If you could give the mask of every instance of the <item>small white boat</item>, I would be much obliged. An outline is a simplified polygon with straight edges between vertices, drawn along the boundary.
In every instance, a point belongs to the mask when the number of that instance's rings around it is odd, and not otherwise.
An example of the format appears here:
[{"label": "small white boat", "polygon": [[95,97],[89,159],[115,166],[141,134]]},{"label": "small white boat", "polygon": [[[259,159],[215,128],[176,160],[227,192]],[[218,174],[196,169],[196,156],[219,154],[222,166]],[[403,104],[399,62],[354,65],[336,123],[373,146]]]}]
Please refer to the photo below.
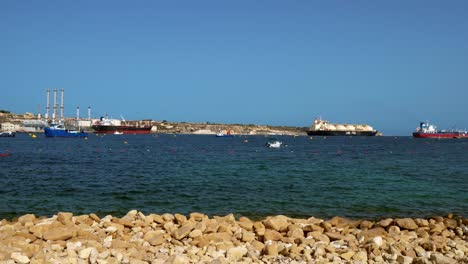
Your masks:
[{"label": "small white boat", "polygon": [[0,132],[0,137],[15,137],[16,133],[15,131],[2,131],[4,132]]},{"label": "small white boat", "polygon": [[116,131],[115,130],[114,135],[121,135],[124,133],[122,132]]},{"label": "small white boat", "polygon": [[280,148],[282,144],[282,142],[280,141],[276,140],[274,141],[270,141],[266,143],[266,146],[270,148]]}]

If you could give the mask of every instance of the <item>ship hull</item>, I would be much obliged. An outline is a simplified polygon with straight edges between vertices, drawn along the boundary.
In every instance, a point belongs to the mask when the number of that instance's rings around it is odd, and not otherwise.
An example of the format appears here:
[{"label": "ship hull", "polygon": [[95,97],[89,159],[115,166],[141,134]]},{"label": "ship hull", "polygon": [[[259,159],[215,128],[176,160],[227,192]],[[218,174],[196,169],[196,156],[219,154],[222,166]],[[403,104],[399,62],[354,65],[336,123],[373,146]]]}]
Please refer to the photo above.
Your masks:
[{"label": "ship hull", "polygon": [[418,138],[438,138],[436,139],[445,138],[463,138],[467,139],[468,137],[468,133],[447,132],[443,133],[426,133],[414,132],[413,135],[413,137]]},{"label": "ship hull", "polygon": [[48,137],[65,137],[70,138],[87,137],[89,133],[76,131],[71,131],[60,129],[55,129],[47,127],[44,130],[45,136]]},{"label": "ship hull", "polygon": [[102,134],[113,134],[117,132],[117,133],[128,134],[150,134],[151,130],[150,126],[141,127],[129,126],[113,126],[93,125],[92,128],[93,129],[95,133]]},{"label": "ship hull", "polygon": [[376,136],[377,132],[378,131],[325,131],[321,130],[317,131],[310,130],[306,133],[310,136]]}]

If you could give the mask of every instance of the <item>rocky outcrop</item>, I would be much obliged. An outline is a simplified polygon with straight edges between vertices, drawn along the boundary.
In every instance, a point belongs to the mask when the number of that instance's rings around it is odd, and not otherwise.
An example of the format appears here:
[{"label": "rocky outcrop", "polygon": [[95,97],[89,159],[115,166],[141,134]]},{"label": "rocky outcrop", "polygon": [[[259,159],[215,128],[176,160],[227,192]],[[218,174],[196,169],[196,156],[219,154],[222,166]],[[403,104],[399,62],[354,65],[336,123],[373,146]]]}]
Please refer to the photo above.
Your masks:
[{"label": "rocky outcrop", "polygon": [[453,216],[424,219],[386,219],[378,221],[359,221],[336,217],[326,221],[312,217],[308,219],[297,219],[284,216],[273,216],[258,221],[243,217],[236,219],[233,215],[209,217],[200,213],[193,213],[188,216],[177,214],[144,214],[133,209],[120,219],[109,215],[101,218],[94,214],[74,216],[70,213],[59,213],[51,218],[37,217],[31,214],[22,216],[13,221],[4,220],[0,221],[0,263],[231,263],[235,262],[246,263],[468,263],[468,219]]},{"label": "rocky outcrop", "polygon": [[157,127],[157,133],[169,133],[192,134],[209,134],[224,133],[228,131],[235,135],[306,135],[306,128],[297,127],[277,126],[256,125],[250,124],[242,125],[244,124],[224,124],[202,123],[185,123],[187,122],[174,123],[164,122],[160,123],[156,122],[152,124]]}]

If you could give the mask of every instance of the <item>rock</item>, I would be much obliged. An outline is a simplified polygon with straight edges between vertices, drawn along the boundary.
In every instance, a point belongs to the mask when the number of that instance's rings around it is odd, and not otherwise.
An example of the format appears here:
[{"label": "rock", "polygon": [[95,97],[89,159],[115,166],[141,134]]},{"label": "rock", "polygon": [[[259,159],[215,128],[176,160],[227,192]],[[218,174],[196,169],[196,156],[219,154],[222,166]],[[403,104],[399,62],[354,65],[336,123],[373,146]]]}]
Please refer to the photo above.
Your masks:
[{"label": "rock", "polygon": [[367,252],[362,250],[360,251],[358,251],[352,258],[355,262],[366,263],[368,262]]},{"label": "rock", "polygon": [[266,229],[263,223],[261,222],[255,222],[253,225],[254,228],[256,233],[260,236],[264,235],[264,233]]},{"label": "rock", "polygon": [[199,213],[194,212],[189,215],[189,219],[192,221],[196,221],[199,222],[203,220],[207,216],[203,215],[205,214]]},{"label": "rock", "polygon": [[208,241],[218,242],[229,241],[231,240],[232,235],[228,233],[224,232],[219,232],[221,233],[212,233],[203,235],[202,238],[206,239]]},{"label": "rock", "polygon": [[371,229],[373,226],[373,222],[365,220],[361,222],[359,226],[362,229]]},{"label": "rock", "polygon": [[270,217],[263,221],[263,223],[265,227],[279,232],[286,231],[289,224],[288,222],[288,218],[286,216],[278,215],[279,216],[271,217]]},{"label": "rock", "polygon": [[326,244],[330,243],[330,238],[326,235],[320,232],[316,231],[312,232],[310,232],[306,235],[309,237],[311,237],[315,239],[316,240],[325,242]]},{"label": "rock", "polygon": [[325,235],[327,235],[329,237],[330,241],[340,240],[343,239],[343,235],[337,232],[326,232]]},{"label": "rock", "polygon": [[96,222],[100,222],[101,221],[100,217],[93,213],[92,212],[89,216],[92,220]]},{"label": "rock", "polygon": [[455,264],[458,262],[445,256],[438,252],[434,252],[436,253],[431,254],[430,259],[432,261],[435,263],[440,264]]},{"label": "rock", "polygon": [[324,232],[324,228],[321,227],[317,225],[311,224],[310,225],[306,225],[303,229],[304,232],[308,232],[319,231],[321,233],[322,233]]},{"label": "rock", "polygon": [[383,244],[383,240],[382,237],[378,236],[377,236],[373,238],[372,239],[371,241],[377,248],[381,248]]},{"label": "rock", "polygon": [[253,223],[251,222],[238,222],[238,225],[242,228],[248,231],[252,231],[253,229]]},{"label": "rock", "polygon": [[189,237],[193,238],[202,236],[203,233],[202,232],[200,229],[195,229],[193,230],[189,233]]},{"label": "rock", "polygon": [[28,258],[27,256],[20,254],[22,253],[17,252],[13,252],[12,254],[11,252],[10,258],[18,263],[21,263],[25,264],[30,262],[29,256]]},{"label": "rock", "polygon": [[457,221],[454,219],[444,219],[444,223],[447,228],[451,229],[455,229],[458,225]]},{"label": "rock", "polygon": [[441,233],[446,228],[444,224],[440,222],[439,222],[435,224],[429,224],[430,232],[431,233]]},{"label": "rock", "polygon": [[245,242],[250,242],[254,240],[255,240],[255,234],[252,232],[248,232],[250,231],[243,230],[242,233],[242,241]]},{"label": "rock", "polygon": [[74,225],[74,223],[72,221],[73,214],[70,212],[59,212],[57,215],[57,220],[63,224],[64,225]]},{"label": "rock", "polygon": [[351,259],[356,253],[352,251],[347,251],[349,252],[346,252],[340,255],[341,258],[346,260],[348,261],[352,260]]},{"label": "rock", "polygon": [[265,246],[262,242],[255,240],[251,242],[252,247],[256,250],[261,251],[265,248]]},{"label": "rock", "polygon": [[274,230],[267,229],[264,234],[264,241],[269,241],[267,240],[276,241],[280,241],[283,237],[280,233]]},{"label": "rock", "polygon": [[175,219],[174,215],[167,213],[166,213],[162,215],[162,217],[164,220],[164,222],[171,222]]},{"label": "rock", "polygon": [[373,238],[378,236],[382,237],[386,237],[388,235],[384,228],[380,227],[376,227],[374,228],[360,232],[357,236],[358,237],[363,237],[365,242]]},{"label": "rock", "polygon": [[165,263],[170,264],[187,264],[189,263],[189,259],[186,256],[178,254],[176,254],[169,257]]},{"label": "rock", "polygon": [[336,216],[338,217],[333,217],[333,218],[327,221],[327,223],[331,224],[333,226],[340,228],[347,227],[351,227],[355,228],[361,223],[358,221]]},{"label": "rock", "polygon": [[18,218],[18,222],[24,225],[24,224],[28,223],[32,223],[36,220],[36,216],[33,214],[27,214],[25,215],[24,215]]},{"label": "rock", "polygon": [[415,223],[420,227],[428,227],[429,225],[429,224],[428,220],[419,218],[415,219],[414,218]]},{"label": "rock", "polygon": [[187,221],[187,219],[185,215],[178,214],[174,214],[175,219],[177,224],[182,225]]},{"label": "rock", "polygon": [[277,256],[278,254],[278,247],[276,243],[267,243],[265,246],[265,254],[269,256]]},{"label": "rock", "polygon": [[157,246],[162,244],[166,242],[165,234],[160,231],[149,231],[144,235],[143,239],[149,243],[153,246]]},{"label": "rock", "polygon": [[399,227],[402,228],[409,230],[414,230],[418,228],[418,226],[414,221],[412,218],[404,218],[402,219],[397,219],[396,222]]},{"label": "rock", "polygon": [[136,219],[136,215],[137,217],[138,211],[136,210],[132,210],[128,212],[125,216],[120,219],[120,220],[127,221],[129,222],[137,220]]},{"label": "rock", "polygon": [[388,231],[389,235],[394,236],[399,235],[401,231],[399,227],[397,226],[390,226],[389,228],[388,226]]},{"label": "rock", "polygon": [[94,248],[92,247],[89,247],[85,248],[79,251],[79,255],[78,253],[79,258],[84,259],[89,259],[92,251],[98,251]]},{"label": "rock", "polygon": [[396,261],[400,264],[411,264],[413,261],[413,257],[398,255]]},{"label": "rock", "polygon": [[376,223],[376,225],[381,227],[385,228],[391,224],[393,223],[393,219],[389,218],[382,220]]},{"label": "rock", "polygon": [[56,227],[48,230],[43,233],[43,238],[46,240],[66,240],[71,238],[75,236],[76,232],[73,228],[69,227]]},{"label": "rock", "polygon": [[298,228],[295,228],[293,229],[289,231],[288,230],[287,236],[294,239],[299,238],[304,238],[304,233],[302,229]]},{"label": "rock", "polygon": [[240,260],[243,256],[247,254],[248,250],[244,247],[238,246],[239,247],[230,248],[227,252],[227,257],[229,260],[230,261],[235,261]]}]

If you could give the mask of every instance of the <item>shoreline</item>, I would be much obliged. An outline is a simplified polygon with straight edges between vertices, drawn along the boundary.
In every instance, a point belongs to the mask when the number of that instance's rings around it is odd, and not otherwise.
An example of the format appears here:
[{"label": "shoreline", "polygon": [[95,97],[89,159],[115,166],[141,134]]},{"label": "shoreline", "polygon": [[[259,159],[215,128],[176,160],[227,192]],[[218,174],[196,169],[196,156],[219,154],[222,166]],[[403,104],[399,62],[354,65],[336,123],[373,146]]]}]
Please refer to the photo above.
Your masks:
[{"label": "shoreline", "polygon": [[121,218],[108,215],[101,218],[95,214],[75,215],[69,212],[60,212],[49,218],[27,214],[11,220],[0,220],[0,263],[181,263],[230,263],[234,262],[247,263],[468,263],[468,219],[450,214],[446,217],[418,218],[390,218],[375,220],[353,220],[336,216],[327,220],[312,217],[308,218],[294,218],[278,215],[255,220],[244,217],[236,218],[233,214],[209,217],[200,213],[192,213],[188,215],[174,214],[144,214],[133,209]]}]

